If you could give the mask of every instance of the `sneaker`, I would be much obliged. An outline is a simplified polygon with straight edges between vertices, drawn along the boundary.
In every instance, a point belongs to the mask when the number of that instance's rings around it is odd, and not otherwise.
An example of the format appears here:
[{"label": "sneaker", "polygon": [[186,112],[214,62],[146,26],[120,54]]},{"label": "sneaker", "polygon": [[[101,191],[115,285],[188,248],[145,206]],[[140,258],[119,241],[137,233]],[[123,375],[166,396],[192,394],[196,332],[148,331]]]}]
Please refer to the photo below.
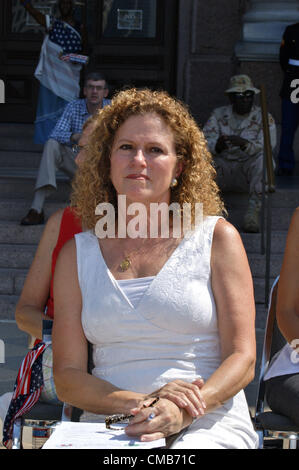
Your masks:
[{"label": "sneaker", "polygon": [[40,213],[39,213],[34,209],[30,209],[26,216],[21,220],[20,225],[37,225],[44,224],[44,215],[43,211]]},{"label": "sneaker", "polygon": [[260,215],[261,205],[260,201],[259,201],[254,198],[249,199],[249,203],[247,211],[244,217],[243,228],[245,232],[250,233],[259,233],[260,231]]}]

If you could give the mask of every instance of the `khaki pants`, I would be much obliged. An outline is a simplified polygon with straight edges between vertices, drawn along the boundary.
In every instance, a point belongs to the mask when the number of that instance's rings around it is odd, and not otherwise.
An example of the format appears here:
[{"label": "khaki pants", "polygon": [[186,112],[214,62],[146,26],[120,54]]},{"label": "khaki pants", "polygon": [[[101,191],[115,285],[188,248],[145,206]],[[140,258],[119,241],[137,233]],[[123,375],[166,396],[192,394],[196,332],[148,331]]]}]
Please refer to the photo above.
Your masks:
[{"label": "khaki pants", "polygon": [[56,181],[56,171],[61,170],[67,174],[71,178],[74,176],[77,166],[74,160],[74,154],[71,148],[53,139],[49,139],[45,144],[39,168],[35,188],[36,190],[49,185],[55,189],[57,188]]},{"label": "khaki pants", "polygon": [[217,172],[217,182],[221,190],[224,191],[248,192],[250,196],[259,195],[262,193],[263,163],[263,154],[262,152],[254,156],[250,156],[241,151],[237,158],[232,158],[226,150],[220,154],[214,157],[214,166]]}]

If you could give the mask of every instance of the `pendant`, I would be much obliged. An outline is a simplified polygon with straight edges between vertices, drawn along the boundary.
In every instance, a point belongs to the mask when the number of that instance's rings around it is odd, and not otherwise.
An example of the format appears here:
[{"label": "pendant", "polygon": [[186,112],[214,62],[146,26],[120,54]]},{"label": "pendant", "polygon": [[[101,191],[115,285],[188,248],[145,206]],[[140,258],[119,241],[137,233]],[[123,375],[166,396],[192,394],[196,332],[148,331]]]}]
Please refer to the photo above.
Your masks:
[{"label": "pendant", "polygon": [[123,260],[122,261],[119,266],[121,270],[121,271],[125,271],[128,270],[131,265],[131,262],[129,258],[127,257]]}]

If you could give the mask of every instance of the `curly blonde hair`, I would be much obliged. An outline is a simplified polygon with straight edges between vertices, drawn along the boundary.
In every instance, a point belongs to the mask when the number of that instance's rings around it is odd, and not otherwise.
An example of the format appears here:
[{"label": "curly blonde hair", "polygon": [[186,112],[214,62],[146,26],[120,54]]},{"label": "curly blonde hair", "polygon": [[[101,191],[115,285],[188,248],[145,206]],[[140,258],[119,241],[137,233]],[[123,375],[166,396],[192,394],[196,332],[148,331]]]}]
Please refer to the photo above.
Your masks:
[{"label": "curly blonde hair", "polygon": [[173,132],[176,152],[183,163],[183,171],[179,177],[177,186],[171,190],[171,203],[178,202],[182,208],[184,203],[190,203],[192,208],[197,203],[202,203],[203,215],[222,215],[225,211],[224,206],[220,196],[218,187],[215,181],[216,172],[211,162],[212,158],[204,136],[184,104],[177,99],[170,97],[166,91],[152,91],[148,89],[139,90],[134,88],[121,91],[113,98],[111,104],[99,110],[96,119],[97,123],[86,149],[86,158],[77,171],[73,183],[73,191],[71,197],[71,204],[80,218],[85,229],[93,229],[100,216],[95,214],[95,208],[100,203],[107,202],[112,203],[117,213],[117,195],[110,178],[110,155],[116,132],[129,117],[149,113],[154,113],[160,116]]}]

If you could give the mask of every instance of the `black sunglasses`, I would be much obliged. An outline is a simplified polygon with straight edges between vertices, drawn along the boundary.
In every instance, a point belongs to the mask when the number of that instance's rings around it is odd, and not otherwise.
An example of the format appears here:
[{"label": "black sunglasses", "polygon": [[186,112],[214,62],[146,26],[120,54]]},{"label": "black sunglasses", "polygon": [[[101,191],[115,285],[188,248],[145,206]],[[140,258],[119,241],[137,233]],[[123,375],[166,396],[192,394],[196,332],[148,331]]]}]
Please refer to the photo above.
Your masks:
[{"label": "black sunglasses", "polygon": [[234,97],[239,98],[245,98],[243,97],[248,98],[253,97],[254,93],[253,91],[248,91],[250,90],[243,92],[233,92]]}]

